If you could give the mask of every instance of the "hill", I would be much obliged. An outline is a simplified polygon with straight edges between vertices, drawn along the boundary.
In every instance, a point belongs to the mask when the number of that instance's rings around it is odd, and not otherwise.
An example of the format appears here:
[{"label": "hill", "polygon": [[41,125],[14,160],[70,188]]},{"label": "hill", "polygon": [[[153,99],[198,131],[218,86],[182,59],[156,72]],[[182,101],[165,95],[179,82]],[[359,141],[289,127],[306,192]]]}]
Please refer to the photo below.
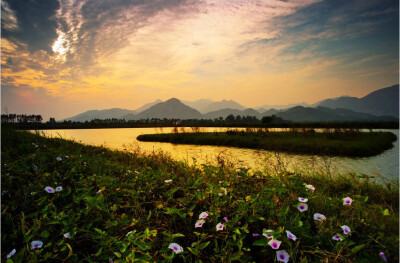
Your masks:
[{"label": "hill", "polygon": [[145,110],[135,115],[133,119],[161,118],[176,119],[200,119],[202,116],[200,112],[184,104],[176,98],[172,98],[166,101],[156,104]]},{"label": "hill", "polygon": [[82,122],[89,121],[93,119],[110,119],[115,118],[119,119],[122,118],[128,114],[135,114],[135,111],[131,110],[116,108],[111,108],[113,109],[97,110],[91,110],[66,119],[65,120],[69,121]]},{"label": "hill", "polygon": [[346,109],[333,109],[319,106],[315,108],[307,107],[297,106],[290,109],[276,113],[275,115],[284,119],[285,120],[300,122],[312,122],[345,121],[392,121],[397,119],[395,117],[387,116],[376,116],[366,113],[361,113]]},{"label": "hill", "polygon": [[377,90],[361,98],[352,97],[344,96],[337,98],[324,100],[316,104],[318,106],[327,107],[333,109],[341,108],[346,109],[352,110],[358,112],[373,114],[373,115],[380,116],[388,115],[389,116],[399,117],[399,84]]}]

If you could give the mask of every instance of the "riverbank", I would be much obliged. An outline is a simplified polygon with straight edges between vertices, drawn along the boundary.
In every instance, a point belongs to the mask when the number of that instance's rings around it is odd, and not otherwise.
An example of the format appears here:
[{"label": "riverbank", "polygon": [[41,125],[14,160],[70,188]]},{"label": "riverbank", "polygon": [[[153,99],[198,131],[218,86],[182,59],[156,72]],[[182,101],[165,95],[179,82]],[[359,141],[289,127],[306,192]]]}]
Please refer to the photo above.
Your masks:
[{"label": "riverbank", "polygon": [[[148,261],[182,259],[188,262],[200,259],[204,262],[227,261],[275,261],[277,252],[268,245],[269,240],[261,234],[270,228],[275,239],[281,241],[279,249],[287,252],[291,260],[313,262],[326,260],[339,262],[358,261],[379,262],[382,251],[390,261],[398,261],[399,239],[398,183],[393,182],[384,186],[373,183],[354,174],[349,174],[331,178],[322,173],[294,174],[283,172],[276,174],[263,174],[259,172],[250,177],[247,168],[208,165],[190,166],[173,160],[162,152],[147,154],[112,151],[107,148],[88,146],[60,139],[50,139],[23,132],[2,130],[2,260],[15,247],[16,255],[11,258],[16,262],[39,261],[92,261],[103,262],[113,257],[115,263],[136,259]],[[300,212],[298,196],[307,198],[308,209]],[[176,243],[183,247],[183,253],[175,254],[168,246],[172,243]],[[209,212],[202,227],[194,227],[202,212]],[[42,240],[43,246],[35,251],[30,248],[33,240]],[[314,213],[324,214],[326,219],[321,222],[314,220]],[[47,186],[54,188],[61,186],[61,191],[49,193],[44,190]],[[342,225],[350,226],[351,234],[343,234]],[[286,229],[295,234],[296,240],[288,239]],[[351,197],[351,205],[343,205],[344,197]],[[218,223],[224,224],[222,230],[215,229]],[[307,190],[306,185],[313,185],[315,190]],[[331,239],[337,234],[343,241]]]},{"label": "riverbank", "polygon": [[180,133],[158,134],[144,134],[137,137],[139,141],[165,142],[177,144],[209,145],[226,146],[267,150],[320,155],[337,156],[350,156],[358,157],[373,156],[393,147],[393,143],[397,138],[393,133],[387,132],[356,132],[352,131],[336,132],[314,132],[313,130],[306,132],[256,132],[234,131],[207,133]]}]

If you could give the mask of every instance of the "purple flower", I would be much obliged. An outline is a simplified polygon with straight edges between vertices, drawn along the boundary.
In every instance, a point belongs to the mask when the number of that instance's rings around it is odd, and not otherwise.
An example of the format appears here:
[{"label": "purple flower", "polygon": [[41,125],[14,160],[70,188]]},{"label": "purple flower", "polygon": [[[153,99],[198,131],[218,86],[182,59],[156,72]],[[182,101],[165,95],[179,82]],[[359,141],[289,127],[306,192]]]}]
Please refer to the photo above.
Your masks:
[{"label": "purple flower", "polygon": [[224,226],[223,224],[219,223],[216,225],[216,230],[218,231],[223,230]]},{"label": "purple flower", "polygon": [[274,249],[279,249],[281,243],[282,242],[274,239],[271,240],[267,243]]},{"label": "purple flower", "polygon": [[109,262],[111,263],[115,263],[114,262],[112,258],[109,258]]},{"label": "purple flower", "polygon": [[39,169],[38,168],[35,164],[33,167],[33,171],[34,169],[35,171]]},{"label": "purple flower", "polygon": [[199,215],[199,219],[206,219],[208,216],[208,212],[203,212]]},{"label": "purple flower", "polygon": [[287,230],[286,231],[288,239],[290,239],[294,241],[298,238],[294,235],[294,234]]},{"label": "purple flower", "polygon": [[317,220],[321,222],[325,220],[326,218],[323,214],[317,213],[315,213],[313,217],[314,217],[314,220]]},{"label": "purple flower", "polygon": [[240,220],[237,224],[240,226],[241,224]]},{"label": "purple flower", "polygon": [[257,233],[253,233],[252,236],[255,237],[259,236],[259,234]]},{"label": "purple flower", "polygon": [[47,188],[46,186],[44,190],[49,193],[53,193],[56,191],[51,187],[47,186]]},{"label": "purple flower", "polygon": [[298,200],[303,203],[305,203],[309,200],[306,198],[298,197]]},{"label": "purple flower", "polygon": [[343,228],[343,233],[345,234],[349,234],[351,231],[351,229],[346,225],[341,226],[342,230]]},{"label": "purple flower", "polygon": [[16,254],[16,249],[14,248],[7,256],[7,258],[10,258]]},{"label": "purple flower", "polygon": [[228,222],[229,221],[227,217],[225,217],[222,219],[226,222]]},{"label": "purple flower", "polygon": [[338,241],[343,241],[343,239],[337,234],[333,236],[332,239]]},{"label": "purple flower", "polygon": [[379,254],[385,263],[386,261],[387,263],[387,260],[384,253],[382,252],[379,253]]},{"label": "purple flower", "polygon": [[57,157],[56,160],[58,161],[62,161],[62,158],[61,157]]},{"label": "purple flower", "polygon": [[280,250],[276,252],[277,256],[277,261],[280,261],[286,263],[289,261],[289,254],[284,250]]},{"label": "purple flower", "polygon": [[62,191],[63,187],[61,186],[57,186],[59,187],[56,187],[55,191],[59,192]]},{"label": "purple flower", "polygon": [[43,242],[41,241],[32,241],[31,244],[31,248],[34,249],[41,248],[43,246]]},{"label": "purple flower", "polygon": [[308,209],[308,205],[305,203],[300,203],[297,205],[297,209],[301,212],[307,211]]},{"label": "purple flower", "polygon": [[205,220],[201,219],[199,220],[195,223],[195,228],[197,228],[202,227],[205,222]]},{"label": "purple flower", "polygon": [[183,248],[178,244],[176,243],[172,243],[167,247],[171,249],[177,254],[181,252],[183,252]]},{"label": "purple flower", "polygon": [[63,234],[64,238],[71,238],[71,236],[69,232]]},{"label": "purple flower", "polygon": [[347,206],[351,205],[352,201],[353,200],[349,197],[345,197],[347,198],[343,198],[343,205],[349,205]]}]

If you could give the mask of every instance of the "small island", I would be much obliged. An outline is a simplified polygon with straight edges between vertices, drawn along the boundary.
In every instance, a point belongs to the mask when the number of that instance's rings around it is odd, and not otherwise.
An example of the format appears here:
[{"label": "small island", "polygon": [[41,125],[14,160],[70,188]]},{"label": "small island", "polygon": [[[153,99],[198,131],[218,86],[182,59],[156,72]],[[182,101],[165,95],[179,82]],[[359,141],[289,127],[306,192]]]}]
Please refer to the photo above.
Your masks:
[{"label": "small island", "polygon": [[216,132],[180,133],[158,134],[146,134],[138,136],[137,140],[142,141],[167,142],[177,144],[210,145],[258,149],[295,153],[335,156],[365,157],[377,155],[393,147],[393,142],[397,140],[396,135],[390,132],[361,132],[357,130],[339,129],[327,129],[321,132],[317,132],[312,128],[307,130],[296,130],[275,132],[259,130],[258,132],[252,131],[248,132],[244,131],[232,130],[225,132]]}]

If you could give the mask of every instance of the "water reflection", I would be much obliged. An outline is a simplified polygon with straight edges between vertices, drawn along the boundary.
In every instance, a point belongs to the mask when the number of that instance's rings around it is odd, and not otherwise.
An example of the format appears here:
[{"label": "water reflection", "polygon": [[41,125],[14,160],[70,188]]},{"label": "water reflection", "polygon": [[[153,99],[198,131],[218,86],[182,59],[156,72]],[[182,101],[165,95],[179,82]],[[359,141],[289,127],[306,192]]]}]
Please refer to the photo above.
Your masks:
[{"label": "water reflection", "polygon": [[[219,146],[179,145],[167,143],[151,142],[140,142],[135,139],[139,134],[160,133],[167,133],[172,132],[172,128],[121,128],[119,129],[93,129],[63,130],[50,130],[42,131],[48,136],[72,139],[78,142],[94,145],[102,145],[114,149],[135,151],[139,149],[143,151],[149,152],[161,150],[170,154],[173,158],[191,163],[195,162],[199,164],[208,163],[215,163],[222,159],[230,161],[238,166],[245,166],[250,167],[254,170],[275,170],[285,167],[290,170],[324,171],[333,174],[348,172],[352,172],[361,173],[369,175],[380,175],[388,179],[397,179],[399,175],[399,140],[394,141],[394,147],[377,156],[371,157],[356,158],[344,157],[324,157],[312,155],[305,155],[281,153],[263,150],[248,149]],[[228,128],[201,128],[200,131],[209,132],[217,132],[226,131]],[[399,136],[398,130],[388,130],[390,131]],[[184,128],[186,132],[193,131],[189,128]],[[278,131],[283,129],[273,129]]]}]

